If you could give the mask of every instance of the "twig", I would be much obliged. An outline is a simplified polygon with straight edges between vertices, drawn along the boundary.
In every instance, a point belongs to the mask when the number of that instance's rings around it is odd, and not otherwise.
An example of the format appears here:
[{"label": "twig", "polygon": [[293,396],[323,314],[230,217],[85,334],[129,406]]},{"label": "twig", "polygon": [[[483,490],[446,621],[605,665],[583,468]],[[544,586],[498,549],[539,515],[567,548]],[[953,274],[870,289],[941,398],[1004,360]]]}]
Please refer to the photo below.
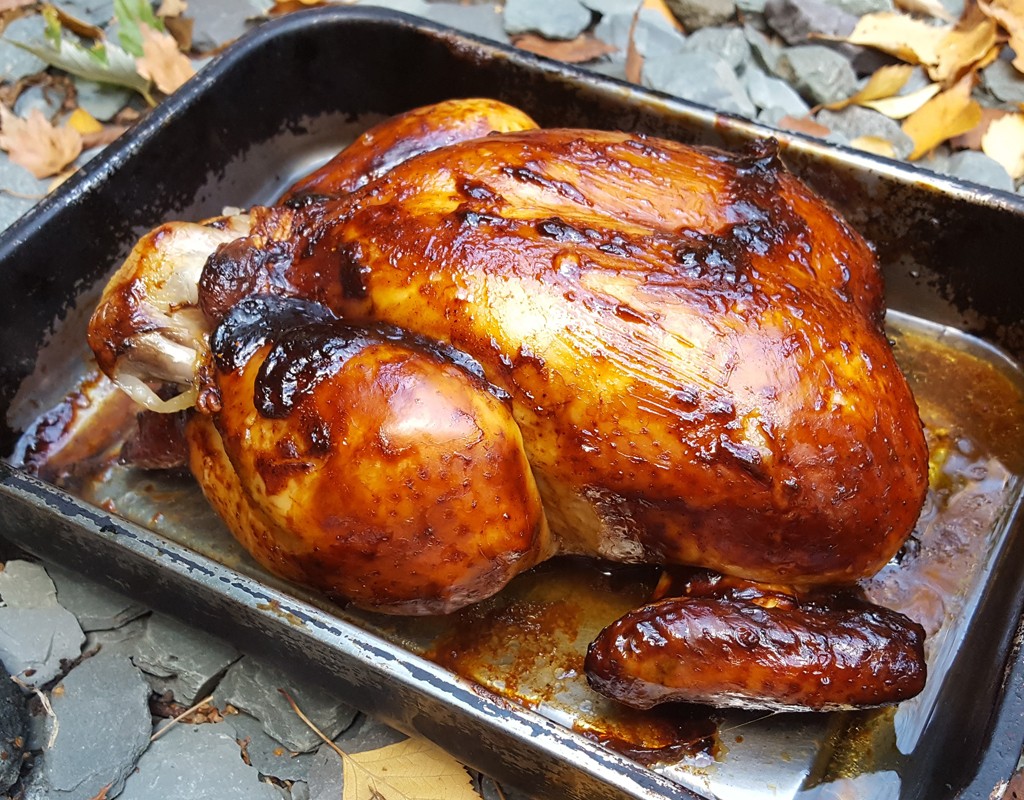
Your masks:
[{"label": "twig", "polygon": [[181,720],[185,717],[202,707],[210,703],[213,699],[213,695],[209,695],[175,717],[171,719],[168,723],[152,734],[149,741],[153,742]]},{"label": "twig", "polygon": [[16,676],[11,676],[11,680],[23,689],[31,691],[38,697],[47,715],[53,719],[53,725],[46,744],[46,749],[52,749],[55,743],[59,730],[59,722],[50,702],[49,699],[41,690],[26,683]]},{"label": "twig", "polygon": [[348,754],[332,741],[310,720],[298,706],[294,700],[286,690],[282,688],[278,688],[279,691],[299,718],[325,743],[333,749],[339,756],[343,762],[348,758]]}]

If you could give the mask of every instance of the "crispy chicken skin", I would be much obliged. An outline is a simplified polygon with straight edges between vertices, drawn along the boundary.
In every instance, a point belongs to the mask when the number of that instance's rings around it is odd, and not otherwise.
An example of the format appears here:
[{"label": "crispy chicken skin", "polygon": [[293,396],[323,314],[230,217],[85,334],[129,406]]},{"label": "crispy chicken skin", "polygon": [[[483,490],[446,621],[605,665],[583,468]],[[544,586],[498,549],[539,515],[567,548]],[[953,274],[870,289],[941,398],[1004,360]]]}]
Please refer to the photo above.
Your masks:
[{"label": "crispy chicken skin", "polygon": [[[524,115],[492,102],[458,101],[413,111],[381,124],[285,195],[285,204],[186,229],[170,223],[168,242],[196,236],[207,255],[198,278],[190,255],[188,299],[169,305],[161,290],[169,256],[160,240],[146,238],[112,282],[93,320],[90,339],[102,368],[160,411],[137,387],[162,383],[199,410],[188,426],[192,471],[235,535],[271,570],[367,607],[399,614],[448,611],[497,591],[517,573],[556,552],[707,568],[743,581],[784,586],[767,601],[757,590],[682,596],[634,613],[601,634],[587,661],[593,686],[640,708],[672,699],[818,709],[895,702],[918,691],[924,674],[921,628],[903,616],[863,603],[827,602],[831,591],[876,571],[896,553],[916,522],[927,486],[927,451],[917,408],[883,333],[883,286],[873,254],[862,238],[784,169],[771,142],[735,157],[636,135],[584,130],[540,130]],[[749,642],[741,620],[764,625],[758,648],[720,681],[692,682],[693,671],[711,675]],[[656,622],[664,626],[665,650],[628,643]],[[158,358],[160,325],[185,313],[191,326],[168,325],[167,365]],[[825,664],[840,664],[809,674],[801,660],[813,639]],[[760,680],[784,663],[785,680]]]}]

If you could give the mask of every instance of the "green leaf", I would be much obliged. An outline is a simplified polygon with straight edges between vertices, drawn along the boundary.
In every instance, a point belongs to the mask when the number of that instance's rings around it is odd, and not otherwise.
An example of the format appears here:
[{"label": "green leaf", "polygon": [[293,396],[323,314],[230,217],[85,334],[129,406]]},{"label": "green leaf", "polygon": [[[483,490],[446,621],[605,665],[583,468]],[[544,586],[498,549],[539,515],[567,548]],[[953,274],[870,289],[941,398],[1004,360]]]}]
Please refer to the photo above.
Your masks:
[{"label": "green leaf", "polygon": [[150,105],[155,105],[150,93],[150,82],[138,74],[134,57],[117,46],[99,43],[90,49],[65,38],[59,48],[15,41],[5,40],[45,61],[50,65],[82,78],[102,83],[126,87],[140,93]]},{"label": "green leaf", "polygon": [[51,5],[47,5],[42,9],[42,14],[45,24],[45,36],[47,40],[55,50],[59,51],[62,43],[62,27],[57,9]]},{"label": "green leaf", "polygon": [[118,38],[123,48],[129,53],[140,58],[143,54],[140,25],[144,24],[160,32],[165,30],[163,22],[155,14],[148,0],[114,0],[114,12],[118,27]]}]

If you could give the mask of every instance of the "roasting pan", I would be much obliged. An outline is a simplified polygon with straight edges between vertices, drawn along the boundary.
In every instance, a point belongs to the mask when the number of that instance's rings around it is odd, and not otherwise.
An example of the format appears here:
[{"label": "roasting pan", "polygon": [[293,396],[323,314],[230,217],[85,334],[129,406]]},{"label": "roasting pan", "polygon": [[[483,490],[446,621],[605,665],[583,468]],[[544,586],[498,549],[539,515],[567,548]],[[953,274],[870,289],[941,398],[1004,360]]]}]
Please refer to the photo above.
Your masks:
[{"label": "roasting pan", "polygon": [[[374,9],[325,8],[294,14],[264,25],[225,52],[130,133],[118,140],[0,237],[0,419],[0,453],[12,455],[33,415],[60,401],[84,366],[84,324],[103,280],[143,231],[167,219],[200,219],[230,207],[270,201],[290,180],[326,159],[356,131],[383,116],[450,97],[493,96],[520,106],[544,124],[638,131],[733,150],[758,137],[777,136],[787,165],[842,211],[875,246],[885,270],[890,307],[922,321],[930,336],[962,345],[1021,385],[1014,362],[1024,359],[1024,283],[1017,274],[1024,249],[1024,201],[1016,196],[959,183],[873,156],[766,128],[398,14]],[[916,733],[903,743],[871,715],[714,715],[718,749],[689,756],[683,766],[647,765],[598,742],[571,721],[514,703],[413,653],[414,647],[381,623],[352,618],[312,595],[268,577],[228,543],[189,538],[190,520],[203,517],[202,503],[178,502],[180,537],[162,533],[166,512],[119,501],[139,493],[138,484],[113,487],[124,519],[16,467],[23,453],[0,462],[1,532],[13,545],[82,573],[285,665],[398,728],[432,738],[468,764],[539,797],[573,798],[752,797],[988,797],[1015,769],[1024,744],[1024,627],[1024,537],[1018,517],[1019,491],[1008,492],[975,559],[976,584],[955,615],[956,641],[916,709]],[[1007,426],[1006,439],[1014,442],[1024,413],[990,407]],[[972,386],[950,379],[942,391],[970,394]]]}]

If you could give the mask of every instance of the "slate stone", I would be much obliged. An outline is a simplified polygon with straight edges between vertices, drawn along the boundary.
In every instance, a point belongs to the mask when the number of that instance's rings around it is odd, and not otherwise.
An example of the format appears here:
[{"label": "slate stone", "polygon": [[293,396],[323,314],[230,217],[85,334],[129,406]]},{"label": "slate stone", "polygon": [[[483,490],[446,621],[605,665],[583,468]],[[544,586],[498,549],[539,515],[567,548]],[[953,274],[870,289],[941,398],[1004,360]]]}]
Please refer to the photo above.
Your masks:
[{"label": "slate stone", "polygon": [[766,35],[749,24],[744,24],[743,30],[752,54],[752,62],[771,75],[776,75],[778,61],[783,51],[782,47],[770,39]]},{"label": "slate stone", "polygon": [[6,152],[0,151],[0,185],[8,191],[0,192],[0,231],[6,229],[44,197],[50,180],[35,179],[33,175],[22,167],[11,162]]},{"label": "slate stone", "polygon": [[310,800],[310,792],[308,783],[301,781],[297,781],[290,786],[290,794],[291,800]]},{"label": "slate stone", "polygon": [[[604,16],[608,16],[614,14],[627,14],[632,15],[636,8],[637,4],[634,0],[581,0],[582,4],[588,8]],[[465,6],[458,6],[461,10]]]},{"label": "slate stone", "polygon": [[9,678],[5,667],[0,663],[0,792],[4,792],[13,785],[18,778],[21,770],[22,758],[28,738],[28,717],[25,697],[16,685]]},{"label": "slate stone", "polygon": [[783,80],[766,75],[763,71],[752,66],[743,74],[743,84],[751,100],[758,109],[763,110],[771,108],[777,108],[782,110],[784,114],[796,117],[802,117],[809,113],[810,108],[800,95]]},{"label": "slate stone", "polygon": [[78,104],[95,118],[100,121],[107,122],[129,103],[134,93],[130,90],[110,85],[102,84],[76,77],[72,79],[76,88]]},{"label": "slate stone", "polygon": [[504,11],[504,30],[510,35],[514,35],[533,32],[552,40],[572,40],[589,27],[592,21],[592,12],[577,0],[506,0]]},{"label": "slate stone", "polygon": [[3,606],[12,609],[31,609],[52,608],[58,605],[56,587],[44,567],[38,563],[21,560],[11,560],[6,563],[0,571],[0,600]]},{"label": "slate stone", "polygon": [[139,760],[136,772],[129,777],[118,800],[148,800],[180,798],[190,800],[278,800],[279,796],[271,785],[260,781],[258,769],[244,764],[230,725],[220,724],[176,725],[152,744]]},{"label": "slate stone", "polygon": [[314,753],[302,753],[296,754],[266,733],[258,719],[243,713],[225,717],[224,722],[234,728],[236,741],[247,741],[246,752],[252,766],[258,769],[261,774],[272,776],[283,781],[306,781]]},{"label": "slate stone", "polygon": [[897,158],[905,159],[913,149],[913,141],[902,130],[898,123],[878,112],[858,106],[851,106],[839,111],[823,109],[816,114],[816,121],[834,131],[842,134],[851,141],[859,137],[868,136],[879,137],[892,143]]},{"label": "slate stone", "polygon": [[74,613],[83,631],[87,632],[117,628],[147,612],[145,607],[118,593],[100,584],[54,565],[48,565],[47,569],[57,588],[57,599],[60,604]]},{"label": "slate stone", "polygon": [[51,703],[59,728],[52,749],[44,750],[37,771],[38,786],[46,787],[48,797],[56,800],[92,800],[109,784],[108,797],[116,797],[148,744],[152,725],[148,702],[150,691],[140,672],[123,656],[101,654],[81,661],[51,693]]},{"label": "slate stone", "polygon": [[693,32],[711,26],[720,25],[727,22],[733,18],[736,12],[735,0],[666,0],[667,5],[672,13],[687,32]]},{"label": "slate stone", "polygon": [[165,615],[154,613],[148,620],[144,634],[137,642],[137,651],[133,658],[134,663],[147,674],[150,685],[159,693],[171,690],[176,701],[188,706],[210,693],[215,684],[240,655],[232,646],[223,641]]},{"label": "slate stone", "polygon": [[209,51],[234,40],[246,32],[252,23],[248,21],[266,14],[273,6],[273,0],[189,0],[187,16],[193,20],[193,48],[200,53]]},{"label": "slate stone", "polygon": [[[642,9],[638,17],[633,39],[637,52],[646,59],[681,51],[686,37],[676,31],[664,17],[652,9]],[[601,19],[594,29],[595,37],[617,48],[619,57],[624,58],[629,44],[629,33],[633,18],[632,13],[610,15]]]},{"label": "slate stone", "polygon": [[893,0],[824,0],[849,14],[859,17],[869,13],[884,12],[890,12],[894,10]]},{"label": "slate stone", "polygon": [[756,109],[730,65],[723,58],[707,53],[680,53],[646,61],[642,70],[642,81],[645,86],[724,112],[753,118],[756,114]]},{"label": "slate stone", "polygon": [[942,171],[948,175],[999,190],[1010,192],[1014,192],[1014,182],[1003,166],[980,151],[963,150],[952,154],[946,162]]},{"label": "slate stone", "polygon": [[752,59],[751,48],[743,31],[736,27],[707,27],[696,31],[687,37],[681,48],[683,52],[699,52],[709,53],[719,56],[727,61],[734,71],[741,72]]},{"label": "slate stone", "polygon": [[785,49],[778,63],[778,69],[781,77],[785,79],[809,102],[815,105],[831,103],[849,97],[856,89],[857,77],[848,60],[838,52],[819,45],[803,45]]},{"label": "slate stone", "polygon": [[13,107],[13,111],[17,116],[26,118],[33,109],[38,109],[47,119],[51,119],[62,107],[67,94],[58,87],[31,86],[24,90],[19,96]]},{"label": "slate stone", "polygon": [[59,675],[62,669],[62,661],[70,662],[79,657],[85,637],[73,615],[57,604],[55,586],[40,565],[24,561],[9,561],[0,575],[0,595],[7,604],[0,609],[0,659],[12,673],[31,687],[43,685]]},{"label": "slate stone", "polygon": [[380,0],[373,5],[426,18],[430,18],[432,11],[432,4],[423,0]]},{"label": "slate stone", "polygon": [[1003,102],[1015,104],[1024,104],[1024,77],[1009,61],[998,59],[982,71],[983,85],[994,97]]},{"label": "slate stone", "polygon": [[492,3],[485,3],[466,5],[448,2],[427,3],[429,18],[439,23],[447,25],[476,36],[507,44],[508,38],[503,27],[502,16]]},{"label": "slate stone", "polygon": [[286,690],[302,710],[326,736],[333,738],[350,726],[358,712],[319,687],[295,679],[274,666],[247,655],[230,668],[214,692],[214,701],[221,710],[228,703],[260,720],[266,733],[292,750],[299,752],[309,752],[320,744],[321,739],[301,721],[279,690]]},{"label": "slate stone", "polygon": [[81,20],[100,27],[105,26],[114,19],[113,0],[63,0],[55,4],[73,16]]},{"label": "slate stone", "polygon": [[45,43],[45,23],[41,15],[34,14],[21,17],[8,24],[0,37],[0,80],[12,83],[22,78],[43,71],[47,66],[46,62],[11,43],[13,41],[36,44]]},{"label": "slate stone", "polygon": [[765,7],[765,19],[770,28],[790,45],[798,45],[807,42],[811,33],[844,36],[853,31],[858,18],[823,0],[768,0]]}]

